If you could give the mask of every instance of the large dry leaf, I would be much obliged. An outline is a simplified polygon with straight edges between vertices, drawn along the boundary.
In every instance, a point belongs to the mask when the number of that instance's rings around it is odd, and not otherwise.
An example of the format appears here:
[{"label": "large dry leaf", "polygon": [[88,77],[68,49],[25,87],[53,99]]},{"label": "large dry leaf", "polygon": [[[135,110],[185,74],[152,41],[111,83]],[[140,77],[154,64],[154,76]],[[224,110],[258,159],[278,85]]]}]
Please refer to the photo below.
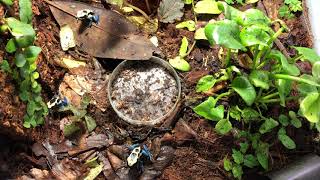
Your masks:
[{"label": "large dry leaf", "polygon": [[[146,60],[151,57],[156,48],[147,38],[142,35],[139,35],[139,30],[125,18],[113,11],[95,7],[80,2],[60,1],[47,1],[54,16],[60,26],[69,25],[74,32],[78,47],[83,51],[93,56],[103,58],[123,59],[132,60]],[[101,17],[98,25],[94,24],[90,27],[85,27],[81,20],[77,20],[76,15],[78,10],[91,9]]]}]

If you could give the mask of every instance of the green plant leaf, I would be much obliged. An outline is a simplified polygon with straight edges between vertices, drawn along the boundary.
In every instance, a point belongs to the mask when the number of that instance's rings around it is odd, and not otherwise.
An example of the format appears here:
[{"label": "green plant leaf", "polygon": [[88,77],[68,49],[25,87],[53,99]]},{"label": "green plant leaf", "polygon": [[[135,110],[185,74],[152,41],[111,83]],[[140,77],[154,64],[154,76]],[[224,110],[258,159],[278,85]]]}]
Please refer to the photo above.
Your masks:
[{"label": "green plant leaf", "polygon": [[185,4],[192,4],[193,0],[183,0]]},{"label": "green plant leaf", "polygon": [[81,129],[78,124],[77,122],[73,122],[70,124],[65,125],[63,130],[64,136],[68,137],[69,136],[70,136],[75,133],[81,130]]},{"label": "green plant leaf", "polygon": [[28,45],[32,45],[34,40],[35,40],[35,34],[36,34],[33,28],[30,24],[23,23],[12,17],[10,17],[6,19],[8,25],[11,30],[11,34],[15,37],[15,40],[17,44],[20,48],[24,48],[30,46]]},{"label": "green plant leaf", "polygon": [[32,4],[31,0],[19,0],[19,14],[21,22],[25,23],[30,24],[32,20]]},{"label": "green plant leaf", "polygon": [[[317,86],[316,88],[315,86],[305,83],[298,83],[297,86],[297,88],[299,92],[301,95],[306,96],[311,93],[315,93],[318,92]],[[310,81],[314,81],[316,83],[315,77],[307,74],[304,74],[299,77],[305,79],[306,79]]]},{"label": "green plant leaf", "polygon": [[301,122],[297,117],[295,112],[293,111],[289,111],[289,116],[291,120],[291,124],[295,127],[298,128],[302,127],[302,123]]},{"label": "green plant leaf", "polygon": [[278,138],[283,145],[288,149],[294,149],[296,148],[296,144],[295,143],[290,137],[286,135],[284,128],[281,128],[278,133]]},{"label": "green plant leaf", "polygon": [[269,72],[262,70],[254,70],[250,73],[249,78],[250,82],[251,81],[253,85],[257,87],[261,87],[263,89],[267,89],[265,90],[269,89],[270,85],[269,87]]},{"label": "green plant leaf", "polygon": [[84,116],[85,118],[86,125],[88,129],[89,132],[92,132],[96,127],[96,123],[94,119],[90,116]]},{"label": "green plant leaf", "polygon": [[246,142],[242,143],[240,143],[240,150],[244,155],[246,153],[249,147],[249,144]]},{"label": "green plant leaf", "polygon": [[312,73],[313,77],[317,80],[318,84],[320,81],[320,61],[316,62],[315,62],[312,67]]},{"label": "green plant leaf", "polygon": [[227,158],[225,157],[223,161],[224,163],[224,168],[227,172],[228,171],[232,170],[233,165],[231,161]]},{"label": "green plant leaf", "polygon": [[242,29],[240,33],[240,37],[241,41],[244,46],[251,46],[255,45],[268,46],[268,41],[270,38],[270,36],[261,25],[252,25]]},{"label": "green plant leaf", "polygon": [[292,82],[291,80],[279,79],[275,81],[276,86],[278,90],[280,99],[280,105],[284,106],[285,107],[286,103],[285,105],[285,100],[286,96],[288,96],[289,95],[292,88]]},{"label": "green plant leaf", "polygon": [[38,79],[40,75],[39,74],[38,72],[34,72],[32,75],[32,76],[34,79]]},{"label": "green plant leaf", "polygon": [[275,120],[271,118],[268,119],[267,118],[261,126],[260,125],[259,132],[262,134],[272,131],[271,130],[279,125],[279,123]]},{"label": "green plant leaf", "polygon": [[251,108],[245,108],[241,111],[241,115],[246,122],[251,121],[249,120],[254,120],[258,118],[259,118],[259,113],[255,110]]},{"label": "green plant leaf", "polygon": [[244,158],[243,154],[239,151],[234,149],[232,149],[232,156],[234,160],[234,162],[236,162],[238,164],[242,164],[244,159]]},{"label": "green plant leaf", "polygon": [[183,12],[184,2],[180,0],[162,0],[159,5],[158,11],[159,21],[165,23],[172,23],[176,20],[180,20],[184,13]]},{"label": "green plant leaf", "polygon": [[12,73],[12,70],[7,60],[3,60],[0,64],[1,71],[2,70],[5,72]]},{"label": "green plant leaf", "polygon": [[280,114],[279,119],[280,124],[285,127],[289,125],[289,120],[287,116],[283,114]]},{"label": "green plant leaf", "polygon": [[221,45],[227,48],[234,49],[240,49],[246,51],[246,48],[241,44],[240,35],[240,29],[239,25],[232,21],[225,19],[226,20],[219,21],[213,22],[215,23],[210,23],[205,26],[205,33],[206,37],[211,45],[212,45],[216,44]]},{"label": "green plant leaf", "polygon": [[207,38],[205,34],[205,28],[200,28],[196,30],[194,36],[195,40],[207,40]]},{"label": "green plant leaf", "polygon": [[34,113],[36,109],[36,103],[33,101],[29,101],[27,107],[27,112],[29,116],[33,116]]},{"label": "green plant leaf", "polygon": [[215,127],[215,129],[218,133],[223,135],[228,133],[232,128],[232,125],[230,121],[226,119],[222,119],[220,120],[219,120]]},{"label": "green plant leaf", "polygon": [[263,168],[267,170],[268,168],[268,162],[269,148],[269,144],[265,143],[260,141],[257,146],[256,151],[256,156],[258,160],[258,161]]},{"label": "green plant leaf", "polygon": [[92,180],[96,179],[96,178],[103,170],[104,164],[102,163],[96,167],[90,169],[89,173],[88,173],[84,179],[85,180]]},{"label": "green plant leaf", "polygon": [[213,0],[200,0],[202,1],[198,1],[195,6],[194,11],[197,14],[220,14],[221,12],[218,7],[217,2]]},{"label": "green plant leaf", "polygon": [[248,77],[242,76],[238,76],[233,80],[231,85],[234,90],[239,94],[248,106],[251,106],[255,100],[256,96],[256,92],[254,88],[251,84],[247,78]]},{"label": "green plant leaf", "polygon": [[258,2],[260,0],[246,0],[245,3],[248,4],[252,4]]},{"label": "green plant leaf", "polygon": [[198,82],[196,86],[196,92],[204,92],[209,90],[214,86],[217,81],[212,75],[205,75],[207,76],[203,76]]},{"label": "green plant leaf", "polygon": [[313,64],[318,61],[320,61],[320,57],[316,52],[314,49],[312,49],[304,47],[294,47],[298,52],[298,54],[302,56],[301,59],[301,60],[305,60],[309,61]]},{"label": "green plant leaf", "polygon": [[270,53],[268,58],[274,59],[280,62],[282,67],[283,71],[284,72],[290,75],[294,76],[298,76],[300,73],[300,71],[298,67],[297,67],[293,64],[289,64],[286,57],[279,51],[277,50],[272,50]]},{"label": "green plant leaf", "polygon": [[190,31],[195,31],[195,22],[192,20],[187,20],[189,21],[185,21],[178,24],[176,26],[177,29],[181,29],[186,28]]},{"label": "green plant leaf", "polygon": [[188,41],[186,37],[183,37],[180,47],[179,51],[179,55],[180,57],[184,57],[186,55],[188,48]]},{"label": "green plant leaf", "polygon": [[236,106],[232,106],[229,110],[230,116],[231,117],[236,120],[239,121],[241,120],[241,113],[237,108]]},{"label": "green plant leaf", "polygon": [[11,53],[15,52],[16,50],[16,46],[13,38],[11,38],[8,42],[5,48],[6,50],[6,52]]},{"label": "green plant leaf", "polygon": [[9,6],[13,5],[13,1],[11,0],[0,0],[0,2],[4,3],[5,5]]},{"label": "green plant leaf", "polygon": [[31,64],[35,62],[37,58],[41,51],[41,48],[36,46],[30,46],[28,47],[24,50],[24,54],[28,62]]},{"label": "green plant leaf", "polygon": [[215,121],[219,121],[219,120],[223,119],[224,115],[224,106],[222,105],[217,106],[219,107],[215,107],[216,103],[216,101],[213,97],[209,97],[208,99],[200,104],[194,108],[193,107],[194,112],[195,112],[199,115],[207,119]]},{"label": "green plant leaf", "polygon": [[19,53],[17,53],[16,52],[14,61],[17,67],[23,67],[25,65],[26,61],[26,59],[23,54]]},{"label": "green plant leaf", "polygon": [[22,90],[19,94],[20,99],[24,102],[25,102],[29,99],[30,95],[28,91]]},{"label": "green plant leaf", "polygon": [[176,69],[180,70],[181,71],[189,71],[191,68],[188,62],[179,56],[178,56],[173,59],[169,59],[169,61],[170,65]]},{"label": "green plant leaf", "polygon": [[242,166],[238,164],[235,164],[232,168],[232,173],[235,178],[240,179],[241,179],[241,178],[243,174]]},{"label": "green plant leaf", "polygon": [[250,154],[248,154],[244,156],[244,165],[250,168],[252,168],[259,165],[259,163],[257,159],[254,155]]}]

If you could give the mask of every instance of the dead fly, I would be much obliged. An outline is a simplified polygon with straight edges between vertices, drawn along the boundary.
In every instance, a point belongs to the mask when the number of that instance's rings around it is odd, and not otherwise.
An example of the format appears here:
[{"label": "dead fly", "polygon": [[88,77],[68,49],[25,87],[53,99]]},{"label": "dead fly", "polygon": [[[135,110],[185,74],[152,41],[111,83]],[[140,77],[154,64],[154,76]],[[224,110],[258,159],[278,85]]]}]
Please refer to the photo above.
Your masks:
[{"label": "dead fly", "polygon": [[98,24],[99,23],[99,19],[100,19],[99,15],[97,14],[93,11],[89,9],[82,9],[84,10],[79,10],[77,13],[77,18],[81,20],[85,23],[87,27],[91,27],[92,25],[92,23]]}]

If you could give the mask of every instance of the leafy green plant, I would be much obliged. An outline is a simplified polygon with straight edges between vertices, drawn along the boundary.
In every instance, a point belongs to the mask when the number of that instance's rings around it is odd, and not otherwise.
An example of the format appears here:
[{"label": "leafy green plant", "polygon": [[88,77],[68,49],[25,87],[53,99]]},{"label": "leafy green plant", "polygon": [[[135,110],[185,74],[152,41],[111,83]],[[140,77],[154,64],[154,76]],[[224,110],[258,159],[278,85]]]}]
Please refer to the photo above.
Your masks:
[{"label": "leafy green plant", "polygon": [[96,123],[94,119],[90,116],[88,115],[86,110],[90,102],[90,97],[84,94],[80,107],[78,108],[72,105],[65,106],[61,111],[67,112],[65,111],[71,111],[73,114],[74,115],[69,118],[72,122],[71,123],[64,126],[64,130],[63,131],[65,136],[69,136],[75,133],[76,132],[81,130],[82,124],[84,122],[86,126],[88,131],[91,132],[96,128]]},{"label": "leafy green plant", "polygon": [[185,59],[191,51],[194,46],[194,43],[191,48],[188,52],[188,41],[186,37],[183,37],[181,45],[179,51],[179,56],[176,57],[172,59],[169,59],[169,63],[172,64],[170,65],[176,69],[183,71],[189,71],[191,68],[189,64]]},{"label": "leafy green plant", "polygon": [[294,13],[300,11],[304,10],[303,9],[301,0],[285,0],[283,5],[279,8],[279,16],[282,18],[287,18],[289,19],[294,17]]},{"label": "leafy green plant", "polygon": [[260,0],[245,0],[245,3],[244,0],[225,0],[226,3],[230,5],[233,4],[237,3],[243,5],[244,5],[244,3],[248,4],[253,3],[255,3],[259,1]]},{"label": "leafy green plant", "polygon": [[[48,113],[48,109],[41,96],[41,85],[36,81],[39,77],[39,73],[36,71],[37,65],[36,61],[38,56],[41,51],[41,47],[33,46],[36,36],[36,34],[33,28],[30,24],[32,16],[31,1],[25,0],[19,0],[20,8],[20,15],[21,21],[11,17],[4,19],[5,23],[6,30],[8,30],[13,37],[8,41],[5,49],[9,53],[14,53],[14,58],[13,63],[9,62],[5,59],[1,64],[1,69],[12,75],[14,79],[17,83],[19,87],[19,96],[22,101],[27,103],[27,112],[24,118],[24,127],[28,128],[35,127],[44,123],[44,118]],[[11,67],[10,64],[14,64]]]},{"label": "leafy green plant", "polygon": [[[298,56],[287,59],[280,51],[273,49],[273,42],[280,34],[286,30],[286,27],[281,20],[272,21],[260,11],[256,9],[249,9],[243,12],[236,9],[222,2],[218,2],[218,6],[225,16],[225,19],[213,22],[206,25],[205,30],[206,37],[211,45],[219,45],[223,47],[225,56],[224,60],[226,68],[213,75],[207,75],[201,78],[196,87],[196,92],[205,92],[211,89],[216,83],[224,81],[230,83],[226,91],[209,98],[205,101],[193,108],[197,114],[209,120],[216,121],[215,130],[221,134],[226,134],[232,131],[241,131],[239,138],[240,143],[239,146],[240,150],[234,149],[232,155],[233,160],[225,159],[225,169],[231,171],[236,178],[240,179],[242,174],[242,166],[253,167],[260,165],[265,169],[268,169],[268,155],[270,144],[261,140],[261,136],[274,132],[278,132],[278,139],[287,149],[294,149],[296,146],[294,142],[286,133],[286,128],[289,124],[297,128],[301,128],[301,123],[295,112],[291,111],[288,113],[290,120],[284,115],[278,118],[270,117],[266,112],[270,104],[279,104],[285,108],[287,100],[301,100],[299,113],[317,127],[319,120],[320,97],[319,90],[320,58],[312,49],[300,47],[295,47],[298,52]],[[313,66],[313,71],[312,75],[301,74],[299,69],[295,63],[298,60],[305,60],[310,62]],[[247,55],[245,70],[241,70],[236,66],[240,60],[237,55],[246,53]],[[290,97],[290,93],[295,83],[297,84],[300,94],[294,97]],[[228,110],[224,105],[219,105],[219,101],[226,98],[231,98]],[[270,26],[275,23],[281,23],[281,28],[275,33]],[[240,130],[232,122],[243,124]]]}]

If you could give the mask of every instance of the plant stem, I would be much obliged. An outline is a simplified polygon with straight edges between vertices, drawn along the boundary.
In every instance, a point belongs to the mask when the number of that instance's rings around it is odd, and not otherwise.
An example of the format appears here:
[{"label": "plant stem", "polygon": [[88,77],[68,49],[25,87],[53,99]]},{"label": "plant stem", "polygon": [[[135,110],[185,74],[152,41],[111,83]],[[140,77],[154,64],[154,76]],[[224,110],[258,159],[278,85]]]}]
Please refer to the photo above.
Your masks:
[{"label": "plant stem", "polygon": [[296,56],[290,60],[292,63],[293,63],[302,58],[304,56],[302,55],[298,55]]},{"label": "plant stem", "polygon": [[225,64],[227,68],[230,64],[231,54],[231,49],[228,48],[227,51],[226,59],[225,60]]},{"label": "plant stem", "polygon": [[195,13],[194,12],[195,6],[194,5],[194,1],[192,0],[192,12],[193,10],[195,24],[197,24],[197,17]]},{"label": "plant stem", "polygon": [[304,79],[299,77],[283,74],[273,74],[275,75],[271,75],[276,79],[281,79],[292,80],[297,82],[304,83],[315,86],[320,87],[320,85],[317,83],[313,81],[306,79]]},{"label": "plant stem", "polygon": [[220,99],[225,96],[229,96],[233,91],[234,90],[229,90],[228,92],[222,93],[217,96],[215,100],[218,101]]},{"label": "plant stem", "polygon": [[[261,103],[274,103],[279,102],[282,100],[279,98],[275,98],[277,99],[271,99],[259,101]],[[286,98],[286,101],[289,100],[299,99],[301,97],[298,96],[294,96],[296,97],[290,97]]]},{"label": "plant stem", "polygon": [[195,39],[192,45],[185,55],[181,56],[181,58],[185,58],[186,57],[191,53],[195,46],[196,42],[196,41]]},{"label": "plant stem", "polygon": [[279,92],[275,92],[277,93],[273,93],[268,95],[261,98],[261,100],[266,100],[276,96],[279,95]]},{"label": "plant stem", "polygon": [[124,4],[129,7],[133,9],[141,14],[150,22],[152,22],[148,15],[142,10],[141,9],[126,2]]}]

